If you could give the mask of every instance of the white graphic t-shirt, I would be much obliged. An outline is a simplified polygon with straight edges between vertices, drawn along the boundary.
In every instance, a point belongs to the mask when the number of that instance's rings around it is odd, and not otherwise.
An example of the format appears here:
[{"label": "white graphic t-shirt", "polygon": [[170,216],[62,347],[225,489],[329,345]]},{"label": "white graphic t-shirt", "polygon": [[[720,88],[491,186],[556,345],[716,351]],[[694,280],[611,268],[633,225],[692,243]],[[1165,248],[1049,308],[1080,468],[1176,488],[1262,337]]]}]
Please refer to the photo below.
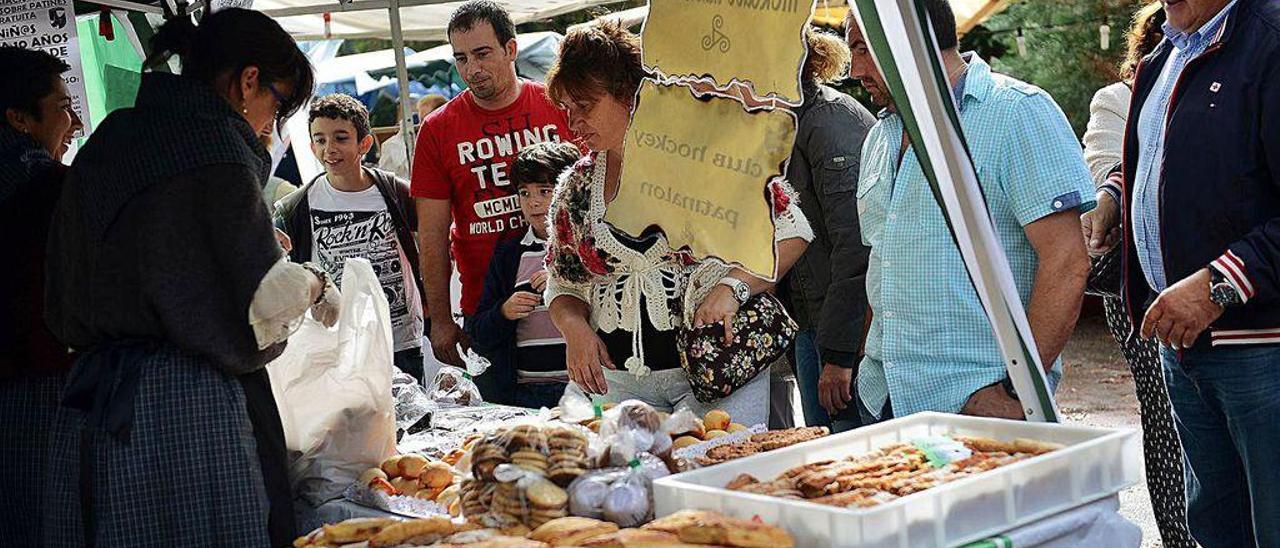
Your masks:
[{"label": "white graphic t-shirt", "polygon": [[336,283],[340,283],[346,259],[358,257],[369,260],[378,276],[390,307],[395,351],[420,347],[424,328],[422,300],[412,276],[413,271],[397,238],[395,228],[383,197],[375,186],[359,192],[344,192],[333,188],[326,177],[321,177],[308,191],[313,237],[312,260],[332,276]]}]

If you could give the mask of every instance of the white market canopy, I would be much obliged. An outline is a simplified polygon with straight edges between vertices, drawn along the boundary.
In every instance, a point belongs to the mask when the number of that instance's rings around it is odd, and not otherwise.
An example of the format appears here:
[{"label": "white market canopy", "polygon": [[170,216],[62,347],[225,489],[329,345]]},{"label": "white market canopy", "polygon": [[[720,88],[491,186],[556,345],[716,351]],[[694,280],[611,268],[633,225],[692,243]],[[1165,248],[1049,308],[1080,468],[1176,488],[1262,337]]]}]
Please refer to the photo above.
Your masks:
[{"label": "white market canopy", "polygon": [[[253,8],[271,16],[298,40],[333,38],[392,38],[388,10],[394,0],[359,0],[340,2],[336,0],[253,0]],[[446,28],[451,13],[464,2],[441,0],[399,0],[400,24],[404,40],[425,41],[443,41],[447,39]],[[614,3],[620,0],[498,0],[509,12],[516,25],[538,21],[592,7]],[[324,13],[330,13],[327,31]]]}]

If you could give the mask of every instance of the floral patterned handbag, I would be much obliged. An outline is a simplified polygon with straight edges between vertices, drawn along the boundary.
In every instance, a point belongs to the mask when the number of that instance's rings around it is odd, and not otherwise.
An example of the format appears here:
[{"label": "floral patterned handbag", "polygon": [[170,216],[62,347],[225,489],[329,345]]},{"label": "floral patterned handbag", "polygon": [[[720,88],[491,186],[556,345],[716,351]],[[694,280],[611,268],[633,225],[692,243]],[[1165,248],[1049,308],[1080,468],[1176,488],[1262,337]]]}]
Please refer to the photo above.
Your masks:
[{"label": "floral patterned handbag", "polygon": [[[724,327],[720,324],[706,325],[700,328],[691,328],[692,322],[687,320],[679,331],[677,336],[682,366],[686,373],[694,395],[700,402],[710,403],[728,396],[766,370],[787,350],[798,332],[798,325],[787,313],[776,297],[767,292],[755,295],[739,308],[733,319],[733,342],[728,346],[724,346]],[[706,284],[705,291],[698,291],[699,287],[696,283],[690,285],[689,291],[700,293],[696,301],[700,303],[713,284]],[[686,306],[686,321],[695,307]]]}]

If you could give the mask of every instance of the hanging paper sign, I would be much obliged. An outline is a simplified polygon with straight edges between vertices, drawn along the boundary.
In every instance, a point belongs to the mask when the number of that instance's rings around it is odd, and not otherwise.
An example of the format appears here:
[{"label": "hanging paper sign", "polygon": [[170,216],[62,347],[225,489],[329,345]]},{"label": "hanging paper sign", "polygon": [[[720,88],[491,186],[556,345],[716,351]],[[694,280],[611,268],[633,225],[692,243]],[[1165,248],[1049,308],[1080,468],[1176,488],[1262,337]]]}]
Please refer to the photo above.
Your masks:
[{"label": "hanging paper sign", "polygon": [[211,12],[216,12],[223,9],[233,8],[252,9],[253,5],[253,0],[212,0],[211,5],[210,3]]},{"label": "hanging paper sign", "polygon": [[780,174],[780,167],[791,153],[796,131],[794,115],[788,110],[746,111],[736,99],[715,96],[709,100],[695,98],[689,88],[682,86],[661,86],[649,79],[642,84],[638,102],[626,139],[620,185],[617,197],[610,203],[605,219],[617,228],[631,234],[639,234],[651,226],[660,226],[674,249],[686,246],[698,257],[712,256],[735,262],[763,278],[775,277],[774,225],[769,202],[765,199],[767,182]]},{"label": "hanging paper sign", "polygon": [[799,75],[807,52],[803,33],[814,6],[813,0],[651,0],[642,33],[643,61],[646,67],[671,76],[711,76],[721,87],[735,80],[752,83],[756,97],[774,96],[788,103],[801,104],[802,98]]},{"label": "hanging paper sign", "polygon": [[[73,0],[25,0],[16,2],[10,1],[0,3],[0,45],[17,47],[48,52],[68,64],[71,68],[62,75],[71,96],[72,106],[85,126],[76,137],[83,137],[90,132],[90,120],[81,58],[79,51]],[[5,75],[12,78],[18,75]]]}]

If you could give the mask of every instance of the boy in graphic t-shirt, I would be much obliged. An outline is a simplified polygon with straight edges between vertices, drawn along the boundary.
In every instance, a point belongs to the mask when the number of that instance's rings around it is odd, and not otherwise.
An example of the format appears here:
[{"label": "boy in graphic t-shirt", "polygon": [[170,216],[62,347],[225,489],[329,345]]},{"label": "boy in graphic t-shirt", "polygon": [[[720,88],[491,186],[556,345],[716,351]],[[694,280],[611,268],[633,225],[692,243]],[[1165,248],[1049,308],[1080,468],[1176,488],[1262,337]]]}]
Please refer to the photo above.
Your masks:
[{"label": "boy in graphic t-shirt", "polygon": [[549,310],[542,301],[547,275],[544,265],[547,228],[546,216],[558,175],[572,166],[580,156],[580,150],[572,144],[547,142],[534,145],[521,151],[512,168],[511,177],[516,187],[521,214],[529,226],[522,238],[506,240],[498,244],[489,265],[483,292],[476,313],[467,321],[467,331],[477,351],[489,359],[492,366],[485,376],[497,375],[516,382],[514,405],[531,408],[556,407],[568,382],[564,339],[552,321]]},{"label": "boy in graphic t-shirt", "polygon": [[325,168],[324,173],[280,202],[276,212],[276,224],[292,241],[291,259],[297,262],[311,261],[325,269],[335,282],[340,282],[346,258],[363,258],[369,260],[378,276],[390,306],[396,366],[421,381],[423,376],[422,342],[424,330],[422,292],[417,273],[416,218],[407,182],[388,172],[362,166],[360,161],[373,145],[368,112],[362,103],[349,95],[333,94],[313,100],[309,113],[312,151]]},{"label": "boy in graphic t-shirt", "polygon": [[[500,5],[488,0],[472,0],[454,11],[447,28],[457,71],[470,88],[427,117],[419,137],[413,163],[412,192],[418,203],[424,283],[431,326],[429,338],[437,360],[453,365],[462,365],[457,346],[469,346],[452,314],[449,282],[454,261],[462,284],[461,307],[465,317],[474,314],[482,291],[484,277],[496,243],[504,239],[523,235],[525,228],[509,175],[516,153],[533,144],[550,141],[572,141],[565,114],[546,97],[543,85],[518,78],[514,67],[517,54],[514,23]],[[486,374],[476,378],[486,402],[509,403],[512,385],[495,385],[496,378]]]}]

